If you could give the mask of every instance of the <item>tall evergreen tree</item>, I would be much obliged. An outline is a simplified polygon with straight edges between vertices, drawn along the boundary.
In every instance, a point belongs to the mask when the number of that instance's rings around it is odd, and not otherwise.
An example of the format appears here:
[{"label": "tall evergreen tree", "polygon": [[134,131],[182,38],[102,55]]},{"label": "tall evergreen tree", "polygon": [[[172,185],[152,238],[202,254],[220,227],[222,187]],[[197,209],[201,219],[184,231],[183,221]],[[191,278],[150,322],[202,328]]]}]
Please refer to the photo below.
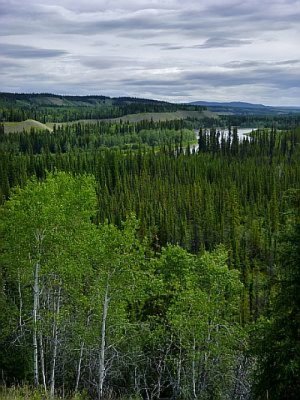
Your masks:
[{"label": "tall evergreen tree", "polygon": [[254,338],[254,345],[258,361],[255,389],[256,398],[260,399],[291,400],[298,399],[300,391],[300,281],[300,191],[294,191],[289,194],[292,207],[287,214],[288,224],[280,238],[280,264],[278,274],[278,293],[274,303],[274,307],[270,318],[263,321]]}]

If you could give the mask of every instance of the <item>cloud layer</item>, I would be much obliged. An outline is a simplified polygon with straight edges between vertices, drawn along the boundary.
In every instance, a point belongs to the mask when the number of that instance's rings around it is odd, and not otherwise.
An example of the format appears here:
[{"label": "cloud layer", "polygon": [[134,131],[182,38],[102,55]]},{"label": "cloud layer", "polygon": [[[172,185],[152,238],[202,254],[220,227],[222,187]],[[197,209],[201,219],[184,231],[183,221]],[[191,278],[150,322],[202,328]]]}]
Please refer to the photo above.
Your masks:
[{"label": "cloud layer", "polygon": [[240,0],[188,0],[184,2],[177,0],[99,0],[79,1],[63,0],[16,0],[0,1],[0,91],[51,92],[66,94],[102,94],[114,96],[126,95],[162,99],[173,101],[209,100],[230,101],[237,100],[259,102],[272,105],[300,105],[300,48],[298,42],[300,35],[300,0],[254,0],[247,2]]}]

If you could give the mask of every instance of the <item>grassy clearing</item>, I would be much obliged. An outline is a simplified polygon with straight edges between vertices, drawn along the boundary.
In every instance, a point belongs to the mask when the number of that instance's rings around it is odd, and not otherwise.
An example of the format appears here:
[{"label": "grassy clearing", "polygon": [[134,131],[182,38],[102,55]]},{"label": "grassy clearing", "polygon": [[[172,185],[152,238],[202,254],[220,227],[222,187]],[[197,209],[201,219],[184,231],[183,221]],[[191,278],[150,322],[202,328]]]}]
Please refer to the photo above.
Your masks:
[{"label": "grassy clearing", "polygon": [[181,119],[194,118],[198,118],[200,119],[208,116],[207,112],[211,117],[216,114],[210,112],[202,111],[191,111],[179,110],[174,112],[156,113],[148,113],[130,114],[119,118],[109,119],[112,121],[117,121],[122,120],[123,122],[127,121],[132,122],[138,122],[144,120],[149,120],[153,119],[154,122],[161,121],[176,120]]},{"label": "grassy clearing", "polygon": [[[129,114],[122,117],[114,118],[100,119],[91,119],[79,120],[61,123],[56,123],[56,125],[65,125],[79,122],[84,124],[95,123],[99,121],[124,122],[139,122],[143,120],[153,120],[154,122],[163,121],[167,121],[191,118],[201,119],[204,118],[218,118],[217,114],[207,110],[201,111],[191,111],[179,110],[174,112],[156,113],[145,113]],[[13,133],[22,132],[23,130],[28,131],[32,128],[44,130],[45,129],[52,133],[54,123],[48,123],[44,124],[38,121],[32,119],[28,119],[28,120],[20,122],[4,122],[4,133]]]},{"label": "grassy clearing", "polygon": [[[167,121],[183,119],[192,118],[200,119],[205,118],[219,118],[217,114],[207,110],[201,111],[191,111],[179,110],[174,112],[154,113],[144,113],[130,114],[120,117],[115,118],[97,119],[86,119],[61,123],[56,123],[56,125],[65,125],[79,122],[80,123],[88,124],[91,123],[96,123],[99,121],[120,122],[118,121],[127,122],[139,122],[143,120],[151,120],[151,118],[154,122],[163,121]],[[52,129],[54,124],[55,123],[47,123],[47,126]]]},{"label": "grassy clearing", "polygon": [[28,119],[28,120],[20,122],[4,122],[4,132],[7,133],[14,133],[23,132],[23,130],[28,131],[32,128],[43,130],[47,130],[51,132],[52,128],[38,121],[32,119]]}]

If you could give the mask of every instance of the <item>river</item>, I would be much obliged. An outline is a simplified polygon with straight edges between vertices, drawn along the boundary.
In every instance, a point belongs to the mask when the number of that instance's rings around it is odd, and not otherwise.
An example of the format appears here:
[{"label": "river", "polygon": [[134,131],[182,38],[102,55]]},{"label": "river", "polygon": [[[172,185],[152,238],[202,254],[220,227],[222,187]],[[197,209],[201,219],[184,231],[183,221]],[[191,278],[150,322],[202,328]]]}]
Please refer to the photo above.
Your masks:
[{"label": "river", "polygon": [[[237,131],[237,135],[238,133],[239,140],[243,140],[244,137],[251,133],[251,132],[256,130],[258,128],[238,128]],[[223,135],[224,139],[228,137],[228,129],[224,129],[216,128],[216,132],[220,131],[220,139]],[[199,136],[199,129],[195,130],[196,139],[198,140]],[[198,144],[192,146],[194,149],[196,152],[198,149]],[[209,135],[209,129],[206,129],[206,131]],[[232,128],[231,133],[232,135],[233,129],[233,128]],[[205,131],[205,129],[202,130]]]}]

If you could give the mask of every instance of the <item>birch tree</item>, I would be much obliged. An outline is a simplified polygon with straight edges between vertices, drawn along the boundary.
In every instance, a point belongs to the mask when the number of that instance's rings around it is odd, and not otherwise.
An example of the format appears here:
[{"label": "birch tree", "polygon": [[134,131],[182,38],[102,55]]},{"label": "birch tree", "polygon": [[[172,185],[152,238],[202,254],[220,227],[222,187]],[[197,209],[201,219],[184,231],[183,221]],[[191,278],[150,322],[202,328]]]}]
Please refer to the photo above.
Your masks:
[{"label": "birch tree", "polygon": [[[95,197],[94,182],[92,178],[86,176],[74,178],[64,173],[58,173],[47,177],[46,181],[40,182],[32,179],[24,189],[16,189],[10,200],[5,205],[2,210],[2,231],[5,236],[5,241],[2,248],[2,259],[8,274],[11,279],[10,284],[13,290],[14,280],[22,271],[22,285],[19,289],[21,302],[19,321],[26,321],[26,329],[31,331],[32,339],[32,373],[34,386],[38,386],[41,381],[47,389],[47,380],[50,386],[50,394],[54,397],[55,387],[55,373],[57,365],[58,339],[61,322],[61,309],[67,305],[74,294],[78,295],[76,288],[85,270],[80,259],[80,248],[85,232],[89,231],[91,225],[90,218],[95,208]],[[48,376],[45,371],[45,342],[49,342],[47,360],[51,360],[51,368],[47,368]],[[22,333],[20,325],[15,332],[16,337]],[[78,252],[73,252],[76,245]]]},{"label": "birch tree", "polygon": [[145,298],[144,284],[148,274],[142,267],[145,262],[145,248],[136,237],[137,222],[134,217],[129,217],[121,231],[112,225],[106,224],[100,226],[95,230],[91,246],[91,262],[95,272],[91,289],[92,311],[93,317],[90,328],[98,331],[98,344],[97,375],[94,379],[99,399],[103,398],[105,393],[105,383],[117,370],[113,368],[116,362],[122,364],[121,358],[126,356],[122,351],[123,344],[128,340],[125,332],[132,329],[130,320],[127,313],[128,305],[143,302]]},{"label": "birch tree", "polygon": [[[190,255],[183,250],[175,247],[167,249],[163,257],[167,276],[173,270],[173,278],[169,281],[176,290],[172,289],[172,296],[167,313],[167,319],[170,330],[174,335],[177,351],[173,353],[173,361],[174,379],[176,390],[185,398],[210,398],[221,399],[230,398],[231,393],[230,389],[235,383],[235,370],[245,342],[245,337],[239,324],[239,297],[241,286],[237,271],[230,271],[226,265],[226,251],[220,249],[212,253],[206,253],[200,257]],[[178,272],[174,274],[176,265]]]}]

